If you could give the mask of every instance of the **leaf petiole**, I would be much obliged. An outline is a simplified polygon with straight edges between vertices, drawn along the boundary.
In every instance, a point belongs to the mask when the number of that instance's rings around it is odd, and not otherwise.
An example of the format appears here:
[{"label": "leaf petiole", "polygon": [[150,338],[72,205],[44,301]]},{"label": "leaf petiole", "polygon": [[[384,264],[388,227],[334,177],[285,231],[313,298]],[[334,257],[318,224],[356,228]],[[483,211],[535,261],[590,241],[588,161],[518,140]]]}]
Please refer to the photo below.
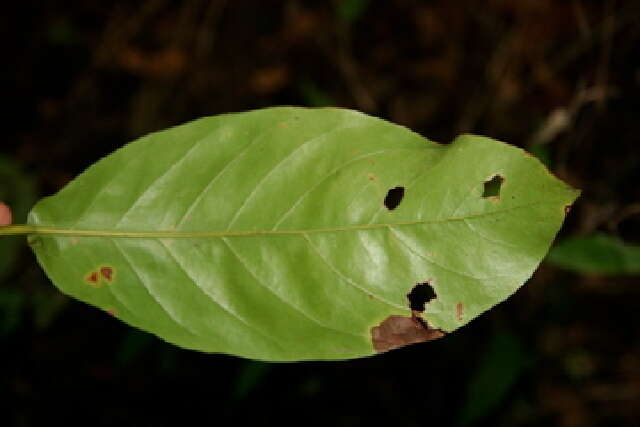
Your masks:
[{"label": "leaf petiole", "polygon": [[27,225],[22,225],[17,225],[0,226],[0,236],[7,235],[19,235],[38,234],[38,227]]}]

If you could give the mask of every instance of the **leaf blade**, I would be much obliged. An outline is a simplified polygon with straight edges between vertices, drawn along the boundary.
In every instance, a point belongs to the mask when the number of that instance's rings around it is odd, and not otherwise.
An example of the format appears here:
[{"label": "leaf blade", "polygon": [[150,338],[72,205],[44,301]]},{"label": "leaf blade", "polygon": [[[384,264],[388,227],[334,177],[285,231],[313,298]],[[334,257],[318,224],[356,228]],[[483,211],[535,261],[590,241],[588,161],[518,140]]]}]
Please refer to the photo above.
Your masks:
[{"label": "leaf blade", "polygon": [[[118,318],[184,347],[266,360],[337,359],[373,355],[370,330],[389,316],[410,314],[406,297],[414,284],[429,281],[439,297],[428,304],[424,316],[431,325],[446,331],[453,331],[514,292],[531,274],[545,254],[565,215],[564,206],[573,202],[577,193],[550,175],[540,163],[517,149],[487,138],[464,135],[448,146],[435,144],[402,127],[349,110],[278,108],[207,118],[141,138],[99,161],[56,195],[39,202],[29,215],[31,225],[53,228],[52,234],[30,237],[38,260],[57,286],[66,293],[106,310],[115,310]],[[505,178],[499,199],[482,198],[482,183],[497,173]],[[383,203],[389,188],[404,187],[404,195],[398,207],[389,211]],[[115,270],[114,279],[87,283],[102,265]],[[67,228],[68,235],[54,234]]]}]

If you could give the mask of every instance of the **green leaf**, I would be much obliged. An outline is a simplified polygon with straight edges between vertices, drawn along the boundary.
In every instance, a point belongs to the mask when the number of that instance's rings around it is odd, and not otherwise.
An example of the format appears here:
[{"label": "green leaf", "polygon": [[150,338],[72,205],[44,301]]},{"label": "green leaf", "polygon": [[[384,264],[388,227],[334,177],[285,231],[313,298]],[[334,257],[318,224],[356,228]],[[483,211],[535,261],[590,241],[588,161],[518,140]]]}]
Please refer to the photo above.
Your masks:
[{"label": "green leaf", "polygon": [[[528,279],[543,257],[565,216],[565,209],[579,194],[551,175],[540,162],[519,149],[487,138],[464,134],[449,145],[435,144],[403,127],[350,110],[282,107],[206,118],[143,137],[97,162],[59,193],[38,203],[29,216],[30,243],[47,275],[64,292],[116,315],[120,319],[180,346],[210,352],[223,352],[261,360],[345,359],[370,355],[399,345],[431,339],[453,331],[513,293]],[[428,282],[436,295],[422,314],[410,311],[407,295],[417,283]],[[499,196],[482,197],[485,183],[498,175],[502,180]]]},{"label": "green leaf", "polygon": [[547,257],[547,261],[560,267],[580,273],[610,275],[640,274],[640,246],[629,245],[618,238],[604,233],[595,233],[591,235],[570,237],[562,241],[552,249]]}]

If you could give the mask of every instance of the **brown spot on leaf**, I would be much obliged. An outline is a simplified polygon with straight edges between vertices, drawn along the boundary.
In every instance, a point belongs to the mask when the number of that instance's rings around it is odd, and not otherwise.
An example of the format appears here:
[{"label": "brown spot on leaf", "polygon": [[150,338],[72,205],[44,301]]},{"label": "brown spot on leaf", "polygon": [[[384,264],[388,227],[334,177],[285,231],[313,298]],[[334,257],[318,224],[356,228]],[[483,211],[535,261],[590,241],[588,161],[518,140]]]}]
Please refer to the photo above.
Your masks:
[{"label": "brown spot on leaf", "polygon": [[97,271],[93,271],[91,272],[85,276],[85,281],[90,284],[93,285],[99,285],[100,281],[100,277],[98,272]]},{"label": "brown spot on leaf", "polygon": [[374,174],[370,173],[368,175],[368,180],[372,182],[377,180],[376,176]]},{"label": "brown spot on leaf", "polygon": [[462,321],[464,314],[464,306],[462,302],[458,302],[456,305],[456,319],[460,322]]},{"label": "brown spot on leaf", "polygon": [[110,308],[105,311],[110,315],[115,317],[117,314],[117,310],[114,308]]},{"label": "brown spot on leaf", "polygon": [[429,327],[426,321],[423,319],[414,311],[411,317],[395,315],[390,316],[384,320],[381,324],[371,329],[372,343],[376,352],[384,352],[407,345],[434,340],[440,338],[446,334],[443,331]]},{"label": "brown spot on leaf", "polygon": [[101,275],[106,281],[111,282],[113,279],[113,268],[108,266],[102,266],[104,267],[100,267],[100,273]]},{"label": "brown spot on leaf", "polygon": [[571,211],[572,207],[572,205],[567,205],[565,206],[564,207],[564,213],[567,214]]}]

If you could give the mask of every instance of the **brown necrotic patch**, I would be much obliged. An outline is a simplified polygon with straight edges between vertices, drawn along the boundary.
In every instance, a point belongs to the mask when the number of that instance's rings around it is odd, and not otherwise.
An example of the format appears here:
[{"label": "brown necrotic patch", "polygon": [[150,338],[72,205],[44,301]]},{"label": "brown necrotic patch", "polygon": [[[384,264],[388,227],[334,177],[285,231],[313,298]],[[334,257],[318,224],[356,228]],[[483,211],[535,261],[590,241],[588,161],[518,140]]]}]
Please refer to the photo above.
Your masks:
[{"label": "brown necrotic patch", "polygon": [[464,315],[464,306],[462,302],[458,302],[456,305],[456,318],[460,323],[463,319]]},{"label": "brown necrotic patch", "polygon": [[84,278],[85,282],[95,286],[99,286],[104,284],[104,282],[111,283],[114,279],[115,275],[115,271],[113,267],[107,266],[100,266],[95,270],[88,273]]},{"label": "brown necrotic patch", "polygon": [[436,294],[429,282],[429,281],[416,284],[407,295],[409,306],[412,313],[410,317],[395,315],[390,316],[377,326],[371,329],[372,344],[376,352],[383,352],[404,346],[417,343],[430,341],[441,337],[445,335],[443,331],[431,327],[426,320],[421,317],[421,313],[424,312],[427,303],[436,298]]},{"label": "brown necrotic patch", "polygon": [[411,317],[395,315],[390,316],[384,320],[381,324],[371,329],[372,342],[374,350],[378,352],[383,352],[412,344],[429,341],[440,338],[446,334],[438,329],[431,328],[424,319],[414,312]]},{"label": "brown necrotic patch", "polygon": [[92,285],[96,286],[100,284],[100,276],[98,272],[96,271],[92,271],[85,276],[84,281]]},{"label": "brown necrotic patch", "polygon": [[101,277],[103,278],[108,282],[112,282],[114,274],[114,271],[112,267],[107,266],[103,266],[99,269]]}]

